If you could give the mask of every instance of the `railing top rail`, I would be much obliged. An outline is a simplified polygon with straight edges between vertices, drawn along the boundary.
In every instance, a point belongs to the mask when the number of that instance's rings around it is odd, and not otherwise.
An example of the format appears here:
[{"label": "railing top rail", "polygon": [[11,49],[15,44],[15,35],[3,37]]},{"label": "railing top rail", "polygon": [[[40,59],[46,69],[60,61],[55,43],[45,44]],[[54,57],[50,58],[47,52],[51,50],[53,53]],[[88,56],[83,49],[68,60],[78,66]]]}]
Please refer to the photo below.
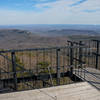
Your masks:
[{"label": "railing top rail", "polygon": [[92,41],[96,42],[100,42],[100,40],[97,40],[93,39]]},{"label": "railing top rail", "polygon": [[81,42],[83,41],[77,41],[79,42],[73,41],[69,41],[69,40],[66,42],[71,43],[78,45],[84,46],[86,45]]},{"label": "railing top rail", "polygon": [[0,51],[0,53],[6,53],[13,52],[17,52],[30,51],[34,51],[43,50],[47,50],[58,49],[71,48],[87,48],[87,46],[61,46],[57,47],[53,47],[43,48],[31,48],[27,49],[29,48],[25,49],[13,49],[9,50],[11,49],[5,50]]}]

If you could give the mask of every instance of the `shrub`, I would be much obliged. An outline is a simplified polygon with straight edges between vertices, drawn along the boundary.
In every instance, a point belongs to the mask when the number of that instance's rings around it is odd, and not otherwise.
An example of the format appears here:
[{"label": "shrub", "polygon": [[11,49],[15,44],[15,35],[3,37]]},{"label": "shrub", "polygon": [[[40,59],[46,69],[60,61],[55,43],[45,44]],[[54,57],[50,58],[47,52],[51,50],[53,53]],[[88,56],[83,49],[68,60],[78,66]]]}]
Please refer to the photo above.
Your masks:
[{"label": "shrub", "polygon": [[[39,66],[39,69],[40,69],[40,73],[54,73],[53,69],[49,68],[49,63],[48,62],[41,62],[37,64]],[[48,68],[49,68],[49,69]]]}]

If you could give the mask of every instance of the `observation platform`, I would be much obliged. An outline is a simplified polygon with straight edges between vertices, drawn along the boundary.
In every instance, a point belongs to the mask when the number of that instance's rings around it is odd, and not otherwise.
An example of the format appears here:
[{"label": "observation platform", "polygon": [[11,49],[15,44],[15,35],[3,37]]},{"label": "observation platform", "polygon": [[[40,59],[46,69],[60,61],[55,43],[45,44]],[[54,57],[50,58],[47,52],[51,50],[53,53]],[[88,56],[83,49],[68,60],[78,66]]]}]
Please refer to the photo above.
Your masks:
[{"label": "observation platform", "polygon": [[0,94],[0,100],[100,100],[100,91],[99,91],[91,85],[89,83],[85,82],[79,82],[81,83],[76,83],[68,85],[65,85],[53,87],[41,89],[32,90],[19,92],[8,93],[4,94]]},{"label": "observation platform", "polygon": [[99,90],[100,90],[100,70],[88,67],[86,68],[78,69],[74,69],[74,75],[75,75],[82,80],[87,82]]}]

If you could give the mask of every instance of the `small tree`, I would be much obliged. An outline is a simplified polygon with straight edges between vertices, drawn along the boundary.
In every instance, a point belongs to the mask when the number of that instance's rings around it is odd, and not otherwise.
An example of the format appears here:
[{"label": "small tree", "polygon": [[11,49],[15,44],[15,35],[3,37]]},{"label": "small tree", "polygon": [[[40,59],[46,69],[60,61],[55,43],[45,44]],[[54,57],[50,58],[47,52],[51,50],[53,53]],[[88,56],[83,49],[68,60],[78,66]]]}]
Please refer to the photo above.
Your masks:
[{"label": "small tree", "polygon": [[54,71],[50,68],[49,67],[49,63],[47,62],[40,62],[37,64],[39,67],[40,73],[53,73]]}]

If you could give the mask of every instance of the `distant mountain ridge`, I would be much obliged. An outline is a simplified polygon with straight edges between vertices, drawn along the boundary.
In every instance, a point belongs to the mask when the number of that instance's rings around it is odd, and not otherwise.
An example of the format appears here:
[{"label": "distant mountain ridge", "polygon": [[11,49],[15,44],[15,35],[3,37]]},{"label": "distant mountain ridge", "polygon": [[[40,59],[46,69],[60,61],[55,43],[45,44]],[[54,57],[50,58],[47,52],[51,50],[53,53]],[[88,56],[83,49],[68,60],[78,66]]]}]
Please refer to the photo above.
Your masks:
[{"label": "distant mountain ridge", "polygon": [[49,34],[64,35],[99,35],[99,33],[95,31],[91,30],[82,30],[68,29],[63,29],[61,30],[49,30],[48,33]]},{"label": "distant mountain ridge", "polygon": [[100,38],[100,25],[19,25],[15,26],[11,25],[13,26],[0,26],[0,47],[1,49],[5,48],[9,49],[8,48],[12,49],[10,48],[30,48],[39,47],[56,46],[61,46],[66,45],[66,41],[69,39],[76,39],[74,40],[93,38]]},{"label": "distant mountain ridge", "polygon": [[43,36],[35,33],[35,32],[33,33],[25,30],[11,29],[0,29],[0,49],[11,49],[16,48],[14,49],[19,48],[29,48],[42,47],[53,46],[57,46],[55,45],[60,46],[65,45],[68,38],[66,37],[68,36],[63,37],[62,35],[62,37],[56,36],[58,37],[50,36]]},{"label": "distant mountain ridge", "polygon": [[0,25],[0,29],[15,29],[28,30],[32,32],[37,31],[41,32],[40,31],[54,30],[70,29],[73,30],[86,30],[99,31],[100,34],[100,25],[85,25],[71,24],[50,24],[52,25],[48,24],[32,24],[34,25],[31,24],[29,25]]}]

